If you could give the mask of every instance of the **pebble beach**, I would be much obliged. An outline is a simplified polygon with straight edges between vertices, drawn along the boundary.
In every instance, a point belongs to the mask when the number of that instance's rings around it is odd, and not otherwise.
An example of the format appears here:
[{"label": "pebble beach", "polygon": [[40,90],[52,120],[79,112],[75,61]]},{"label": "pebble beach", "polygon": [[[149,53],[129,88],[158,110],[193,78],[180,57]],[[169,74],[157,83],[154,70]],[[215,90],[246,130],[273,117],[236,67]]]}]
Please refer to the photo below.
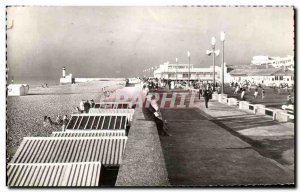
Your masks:
[{"label": "pebble beach", "polygon": [[53,126],[45,128],[43,126],[43,117],[46,116],[50,117],[54,122],[57,115],[68,115],[69,118],[72,113],[76,112],[75,107],[77,107],[82,99],[87,100],[93,99],[95,102],[99,102],[102,95],[103,97],[102,89],[104,86],[108,90],[115,90],[122,87],[124,85],[124,81],[93,81],[84,83],[61,85],[53,85],[46,88],[39,87],[29,88],[29,95],[18,97],[7,97],[7,135],[7,159],[10,160],[24,137],[33,137],[39,136],[43,137],[48,136],[54,131],[61,131],[61,126]]}]

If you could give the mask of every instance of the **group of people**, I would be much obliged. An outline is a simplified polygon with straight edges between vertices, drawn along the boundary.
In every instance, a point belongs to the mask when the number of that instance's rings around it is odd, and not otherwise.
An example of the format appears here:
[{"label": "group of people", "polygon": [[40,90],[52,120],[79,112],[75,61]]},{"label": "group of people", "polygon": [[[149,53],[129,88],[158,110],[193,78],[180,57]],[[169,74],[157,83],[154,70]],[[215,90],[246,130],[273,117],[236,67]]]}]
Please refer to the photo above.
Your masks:
[{"label": "group of people", "polygon": [[46,82],[45,86],[44,84],[41,84],[41,87],[44,88],[48,88],[48,84]]},{"label": "group of people", "polygon": [[232,82],[228,85],[232,88],[233,94],[234,95],[238,95],[240,92],[240,96],[241,100],[246,100],[245,96],[247,92],[250,93],[253,86],[255,87],[254,89],[253,98],[256,100],[259,94],[259,89],[261,94],[261,99],[264,99],[265,97],[265,90],[260,83],[256,84],[254,84],[249,81],[245,80],[246,81],[238,82]]},{"label": "group of people", "polygon": [[95,107],[95,103],[93,99],[91,100],[86,100],[82,99],[79,105],[80,106],[75,108],[77,108],[77,112],[82,113],[88,113],[90,109],[90,108],[94,108]]},{"label": "group of people", "polygon": [[[285,93],[290,93],[289,89],[289,85],[287,84],[280,84],[277,89],[278,95],[280,95],[282,93],[287,92]],[[292,84],[291,88],[291,92],[295,91],[294,90],[294,86]],[[274,91],[275,93],[276,91],[276,86],[273,87]]]},{"label": "group of people", "polygon": [[55,121],[52,121],[50,117],[48,116],[44,116],[43,125],[43,127],[48,127],[57,126],[61,126],[62,130],[64,131],[69,121],[68,117],[66,116],[68,115],[62,115],[64,116],[58,115],[57,116]]}]

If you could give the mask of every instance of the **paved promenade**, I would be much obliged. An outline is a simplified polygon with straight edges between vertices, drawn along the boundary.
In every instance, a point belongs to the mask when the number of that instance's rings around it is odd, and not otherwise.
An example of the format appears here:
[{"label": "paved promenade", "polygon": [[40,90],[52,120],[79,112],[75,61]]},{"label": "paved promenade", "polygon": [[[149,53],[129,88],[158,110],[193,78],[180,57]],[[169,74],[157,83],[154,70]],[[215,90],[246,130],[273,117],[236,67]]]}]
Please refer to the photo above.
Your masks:
[{"label": "paved promenade", "polygon": [[281,122],[273,121],[270,116],[260,115],[256,115],[249,112],[237,109],[237,107],[219,103],[220,102],[214,101],[209,103],[209,109],[204,108],[204,101],[201,100],[200,104],[200,108],[199,112],[209,118],[213,122],[229,131],[234,135],[238,136],[248,143],[257,151],[264,156],[275,160],[281,164],[293,175],[294,169],[294,123],[288,122]]},{"label": "paved promenade", "polygon": [[294,133],[293,126],[288,123],[277,123],[267,117],[254,115],[244,111],[238,110],[237,107],[232,107],[216,102],[209,102],[209,109],[205,109],[203,99],[200,99],[200,108],[170,109],[162,109],[163,116],[168,122],[169,132],[173,135],[169,137],[160,137],[166,164],[170,184],[174,186],[228,185],[276,184],[294,183],[293,172],[293,151]]}]

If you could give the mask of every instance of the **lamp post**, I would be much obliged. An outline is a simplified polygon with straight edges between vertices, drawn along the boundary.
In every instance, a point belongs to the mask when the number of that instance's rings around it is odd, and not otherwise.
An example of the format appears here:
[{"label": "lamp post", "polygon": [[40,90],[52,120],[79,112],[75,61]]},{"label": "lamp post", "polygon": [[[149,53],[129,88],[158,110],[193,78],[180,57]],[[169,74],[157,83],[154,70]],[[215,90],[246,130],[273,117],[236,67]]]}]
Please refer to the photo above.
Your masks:
[{"label": "lamp post", "polygon": [[176,83],[177,81],[177,72],[178,62],[178,58],[175,58],[176,64],[175,70],[176,78]]},{"label": "lamp post", "polygon": [[154,77],[154,67],[152,67],[150,71],[150,77],[152,74],[152,72]]},{"label": "lamp post", "polygon": [[190,86],[190,52],[189,51],[187,52],[188,58],[188,86]]},{"label": "lamp post", "polygon": [[214,38],[213,36],[211,40],[212,50],[207,50],[206,53],[209,57],[212,53],[213,61],[213,91],[215,91],[215,56],[218,56],[220,52],[220,50],[215,50],[216,40],[215,36]]},{"label": "lamp post", "polygon": [[225,32],[223,30],[220,34],[220,39],[222,43],[222,67],[221,65],[222,69],[222,82],[221,93],[224,94],[224,56],[225,58],[224,51],[225,36]]}]

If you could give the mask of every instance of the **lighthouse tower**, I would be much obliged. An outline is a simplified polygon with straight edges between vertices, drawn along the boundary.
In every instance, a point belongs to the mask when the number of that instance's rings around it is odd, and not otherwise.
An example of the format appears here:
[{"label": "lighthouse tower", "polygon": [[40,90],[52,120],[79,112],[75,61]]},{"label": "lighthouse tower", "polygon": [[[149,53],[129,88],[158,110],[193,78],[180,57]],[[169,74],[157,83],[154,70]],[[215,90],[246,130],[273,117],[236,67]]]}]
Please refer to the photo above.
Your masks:
[{"label": "lighthouse tower", "polygon": [[75,83],[75,78],[72,78],[72,74],[66,75],[66,67],[63,67],[62,70],[62,77],[60,79],[60,84],[68,84]]},{"label": "lighthouse tower", "polygon": [[66,74],[66,69],[67,68],[63,67],[62,72],[62,77],[65,78]]}]

